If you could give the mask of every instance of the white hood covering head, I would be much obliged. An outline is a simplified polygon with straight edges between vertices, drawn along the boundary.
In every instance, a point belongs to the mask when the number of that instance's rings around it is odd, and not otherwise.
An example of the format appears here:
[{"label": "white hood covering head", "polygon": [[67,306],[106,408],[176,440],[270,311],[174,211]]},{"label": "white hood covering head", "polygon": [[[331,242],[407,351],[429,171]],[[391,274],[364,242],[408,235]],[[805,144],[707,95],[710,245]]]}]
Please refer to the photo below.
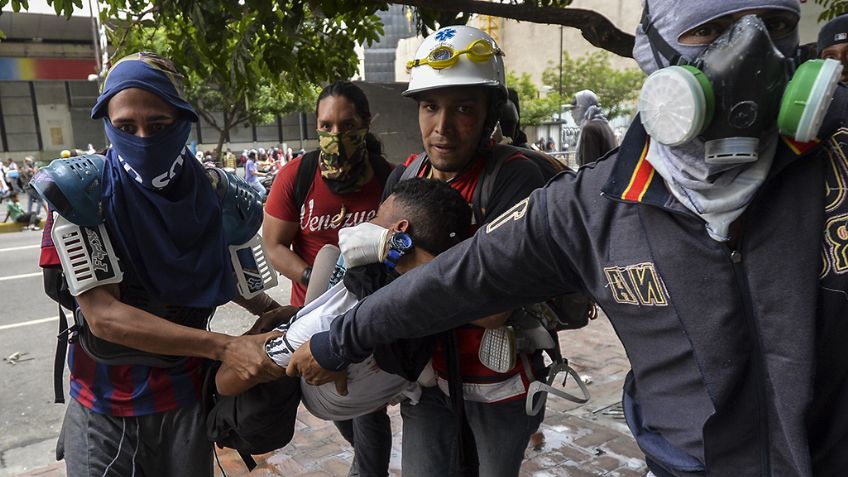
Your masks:
[{"label": "white hood covering head", "polygon": [[[770,137],[762,138],[758,161],[753,163],[721,165],[705,163],[704,142],[697,137],[687,143],[675,147],[652,142],[646,159],[664,180],[671,193],[686,207],[704,220],[707,232],[715,241],[728,241],[731,223],[742,214],[767,176],[775,155],[777,134],[776,129]],[[643,0],[643,8],[647,9],[653,28],[671,48],[690,62],[699,57],[708,45],[683,45],[677,40],[682,34],[700,25],[725,15],[753,9],[787,10],[800,16],[800,4],[798,0],[718,0],[702,1],[680,0]],[[642,23],[637,27],[633,56],[645,73],[650,74],[669,65],[670,59],[652,47]],[[785,56],[790,57],[799,43],[797,26],[794,33],[772,42]]]},{"label": "white hood covering head", "polygon": [[[695,58],[705,49],[706,45],[685,45],[678,42],[678,37],[695,27],[725,15],[753,9],[780,9],[792,12],[800,17],[800,4],[798,0],[715,0],[703,1],[681,0],[643,0],[643,8],[648,8],[653,27],[666,42],[679,53],[690,61]],[[647,36],[641,24],[636,29],[633,57],[647,75],[660,69]],[[797,27],[795,33],[774,42],[784,56],[790,56],[799,43]],[[669,66],[669,59],[659,55],[662,67]]]}]

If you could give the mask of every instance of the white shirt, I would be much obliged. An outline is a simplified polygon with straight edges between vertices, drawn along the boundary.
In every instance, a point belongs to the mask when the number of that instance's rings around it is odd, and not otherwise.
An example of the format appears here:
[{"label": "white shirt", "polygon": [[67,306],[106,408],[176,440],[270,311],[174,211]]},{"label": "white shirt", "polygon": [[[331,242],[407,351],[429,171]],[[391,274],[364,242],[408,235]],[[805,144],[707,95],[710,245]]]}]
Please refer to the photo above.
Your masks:
[{"label": "white shirt", "polygon": [[[329,420],[345,420],[372,412],[391,403],[397,402],[407,397],[416,402],[420,396],[420,389],[417,383],[410,382],[399,376],[385,372],[378,367],[372,355],[363,362],[350,365],[347,369],[347,377],[348,395],[342,396],[336,392],[334,383],[329,383],[319,386],[312,386],[301,381],[302,401],[307,409],[318,418]],[[285,331],[285,335],[267,342],[266,351],[271,359],[281,367],[285,367],[291,359],[291,354],[316,333],[328,330],[334,319],[355,306],[358,302],[357,297],[345,288],[343,282],[339,282],[322,295],[300,310],[286,330],[284,326],[277,331]]]}]

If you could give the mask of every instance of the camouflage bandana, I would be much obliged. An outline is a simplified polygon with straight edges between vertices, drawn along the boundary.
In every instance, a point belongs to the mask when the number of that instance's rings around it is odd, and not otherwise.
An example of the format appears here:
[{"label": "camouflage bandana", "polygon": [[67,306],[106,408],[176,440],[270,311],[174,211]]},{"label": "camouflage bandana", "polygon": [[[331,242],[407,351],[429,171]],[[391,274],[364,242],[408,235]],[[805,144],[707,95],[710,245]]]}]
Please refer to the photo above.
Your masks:
[{"label": "camouflage bandana", "polygon": [[343,193],[356,190],[369,181],[373,176],[369,161],[365,161],[366,153],[366,143],[365,138],[368,132],[368,128],[361,128],[339,133],[334,133],[318,130],[320,155],[319,163],[322,177],[327,180],[335,183],[330,186],[334,193]]}]

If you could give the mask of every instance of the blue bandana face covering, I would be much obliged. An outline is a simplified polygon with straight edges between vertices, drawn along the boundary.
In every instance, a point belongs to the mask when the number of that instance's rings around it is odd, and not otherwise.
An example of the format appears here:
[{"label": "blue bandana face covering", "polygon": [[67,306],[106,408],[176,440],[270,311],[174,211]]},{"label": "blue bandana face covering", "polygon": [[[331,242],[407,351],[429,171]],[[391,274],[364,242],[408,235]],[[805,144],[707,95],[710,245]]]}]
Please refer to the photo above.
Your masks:
[{"label": "blue bandana face covering", "polygon": [[153,190],[161,190],[173,183],[184,167],[183,151],[191,130],[191,122],[184,120],[178,120],[164,131],[151,137],[137,137],[122,131],[112,125],[108,119],[104,119],[106,135],[118,155],[119,160],[129,176],[144,187]]},{"label": "blue bandana face covering", "polygon": [[[106,154],[107,160],[104,175],[104,215],[109,232],[135,276],[154,299],[163,304],[205,308],[220,305],[230,300],[235,293],[235,283],[223,230],[221,206],[202,166],[184,148],[197,114],[182,97],[172,78],[174,72],[163,71],[161,61],[148,54],[140,53],[120,60],[107,75],[104,90],[92,111],[92,119],[104,117],[105,132],[112,145]],[[169,127],[152,137],[140,138],[119,130],[106,117],[110,98],[127,88],[140,88],[155,94],[179,112],[179,118]]]}]

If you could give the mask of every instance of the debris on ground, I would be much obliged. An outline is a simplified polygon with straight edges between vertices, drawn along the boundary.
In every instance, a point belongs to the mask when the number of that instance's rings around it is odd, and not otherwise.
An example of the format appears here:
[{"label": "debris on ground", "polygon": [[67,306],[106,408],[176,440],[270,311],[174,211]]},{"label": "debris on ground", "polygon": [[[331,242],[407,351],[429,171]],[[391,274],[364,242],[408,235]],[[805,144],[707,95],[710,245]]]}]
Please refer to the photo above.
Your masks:
[{"label": "debris on ground", "polygon": [[2,359],[7,363],[12,365],[16,365],[17,363],[27,361],[35,359],[31,357],[24,357],[30,353],[24,352],[15,352]]}]

